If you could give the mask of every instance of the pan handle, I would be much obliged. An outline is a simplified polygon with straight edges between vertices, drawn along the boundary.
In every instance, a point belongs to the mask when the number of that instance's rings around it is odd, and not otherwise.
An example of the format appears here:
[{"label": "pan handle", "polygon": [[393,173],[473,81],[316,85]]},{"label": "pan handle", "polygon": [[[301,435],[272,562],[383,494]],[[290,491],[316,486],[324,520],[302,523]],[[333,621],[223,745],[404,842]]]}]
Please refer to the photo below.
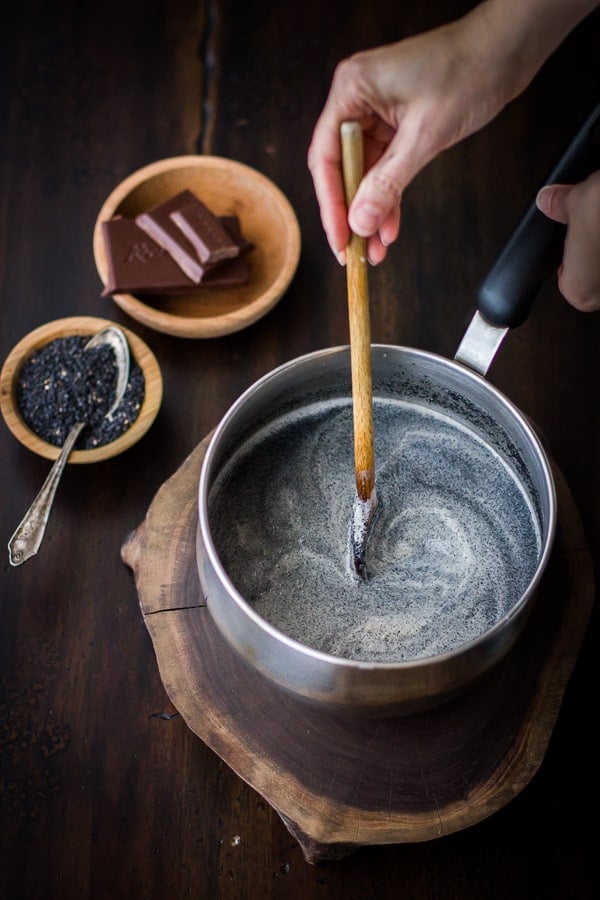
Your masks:
[{"label": "pan handle", "polygon": [[[538,210],[534,199],[527,209],[478,290],[478,309],[484,319],[493,325],[508,328],[518,327],[528,318],[535,300],[548,278],[555,273],[561,262],[566,226],[551,220]],[[559,183],[570,184],[582,181],[600,167],[600,103],[598,103],[581,127],[543,184]]]}]

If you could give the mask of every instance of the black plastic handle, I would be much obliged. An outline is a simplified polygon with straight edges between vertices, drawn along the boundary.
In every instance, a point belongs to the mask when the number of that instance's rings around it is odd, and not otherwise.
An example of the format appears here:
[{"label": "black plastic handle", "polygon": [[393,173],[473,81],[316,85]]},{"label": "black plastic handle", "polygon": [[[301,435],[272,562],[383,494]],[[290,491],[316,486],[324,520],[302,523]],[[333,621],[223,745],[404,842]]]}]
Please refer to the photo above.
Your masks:
[{"label": "black plastic handle", "polygon": [[[492,324],[512,328],[519,326],[526,320],[540,291],[548,279],[555,273],[561,262],[566,230],[566,226],[552,221],[537,209],[534,198],[478,290],[478,308],[483,317]],[[600,102],[587,118],[558,162],[542,184],[562,183],[567,184],[578,183],[600,168]]]}]

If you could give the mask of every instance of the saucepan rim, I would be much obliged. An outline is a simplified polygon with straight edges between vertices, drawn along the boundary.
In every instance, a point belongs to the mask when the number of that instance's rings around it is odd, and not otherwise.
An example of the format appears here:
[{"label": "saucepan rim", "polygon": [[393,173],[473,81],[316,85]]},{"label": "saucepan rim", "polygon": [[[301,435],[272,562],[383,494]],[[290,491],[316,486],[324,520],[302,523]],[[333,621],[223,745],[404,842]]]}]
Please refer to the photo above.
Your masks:
[{"label": "saucepan rim", "polygon": [[541,536],[542,544],[535,571],[520,597],[496,623],[476,637],[440,654],[390,662],[356,660],[331,654],[298,641],[280,630],[259,614],[233,583],[220,559],[213,541],[208,512],[208,501],[213,461],[225,430],[250,397],[259,392],[270,382],[281,378],[287,371],[326,357],[350,352],[350,345],[340,345],[309,352],[289,360],[268,372],[250,385],[230,406],[213,432],[202,463],[198,488],[199,538],[213,570],[234,603],[262,630],[278,642],[305,656],[336,667],[356,670],[388,672],[402,670],[407,671],[427,666],[443,665],[467,653],[502,632],[523,610],[536,590],[545,571],[554,543],[557,513],[556,488],[548,456],[532,425],[516,405],[486,378],[462,363],[433,352],[400,345],[372,343],[372,351],[432,359],[453,371],[461,381],[465,379],[476,381],[501,404],[524,432],[542,466],[548,502],[546,534]]}]

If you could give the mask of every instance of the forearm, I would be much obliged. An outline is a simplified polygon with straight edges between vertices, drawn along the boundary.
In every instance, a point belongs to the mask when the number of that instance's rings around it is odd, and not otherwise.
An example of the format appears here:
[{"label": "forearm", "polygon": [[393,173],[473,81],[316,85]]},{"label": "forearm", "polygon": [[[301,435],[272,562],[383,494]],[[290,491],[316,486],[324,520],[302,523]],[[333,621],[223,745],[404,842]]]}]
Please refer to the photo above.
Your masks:
[{"label": "forearm", "polygon": [[490,60],[502,73],[504,81],[498,88],[505,93],[504,102],[513,99],[525,89],[542,65],[571,31],[598,5],[598,0],[483,0],[463,20],[471,41],[471,51],[479,54],[483,64]]},{"label": "forearm", "polygon": [[[339,258],[348,242],[349,228],[369,240],[369,259],[378,263],[385,257],[385,249],[398,235],[402,192],[419,171],[439,153],[483,127],[526,88],[542,65],[575,26],[597,7],[599,0],[481,0],[464,16],[430,31],[348,57],[337,66],[327,101],[315,129],[308,156],[324,226],[332,248]],[[366,172],[348,211],[345,204],[340,167],[339,128],[344,119],[357,119],[364,132]]]}]

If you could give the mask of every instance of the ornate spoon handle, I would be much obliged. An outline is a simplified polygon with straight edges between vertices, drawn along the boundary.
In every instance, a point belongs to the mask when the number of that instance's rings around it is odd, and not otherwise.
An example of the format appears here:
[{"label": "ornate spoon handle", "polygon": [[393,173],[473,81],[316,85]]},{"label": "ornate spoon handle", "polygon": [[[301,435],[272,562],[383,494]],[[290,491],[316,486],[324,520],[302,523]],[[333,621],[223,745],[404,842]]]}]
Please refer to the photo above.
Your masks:
[{"label": "ornate spoon handle", "polygon": [[[42,541],[59,481],[73,447],[86,423],[82,422],[74,425],[68,435],[62,448],[36,498],[8,543],[9,560],[12,566],[19,566],[37,553]],[[85,350],[105,344],[111,346],[114,352],[117,371],[117,378],[113,403],[104,418],[110,418],[123,399],[128,384],[130,368],[130,353],[127,338],[121,329],[115,326],[108,326],[91,337],[85,345]]]},{"label": "ornate spoon handle", "polygon": [[38,494],[8,543],[10,565],[18,566],[37,553],[43,538],[58,485],[69,456],[83,428],[86,423],[76,423],[69,433],[59,455],[52,466]]}]

